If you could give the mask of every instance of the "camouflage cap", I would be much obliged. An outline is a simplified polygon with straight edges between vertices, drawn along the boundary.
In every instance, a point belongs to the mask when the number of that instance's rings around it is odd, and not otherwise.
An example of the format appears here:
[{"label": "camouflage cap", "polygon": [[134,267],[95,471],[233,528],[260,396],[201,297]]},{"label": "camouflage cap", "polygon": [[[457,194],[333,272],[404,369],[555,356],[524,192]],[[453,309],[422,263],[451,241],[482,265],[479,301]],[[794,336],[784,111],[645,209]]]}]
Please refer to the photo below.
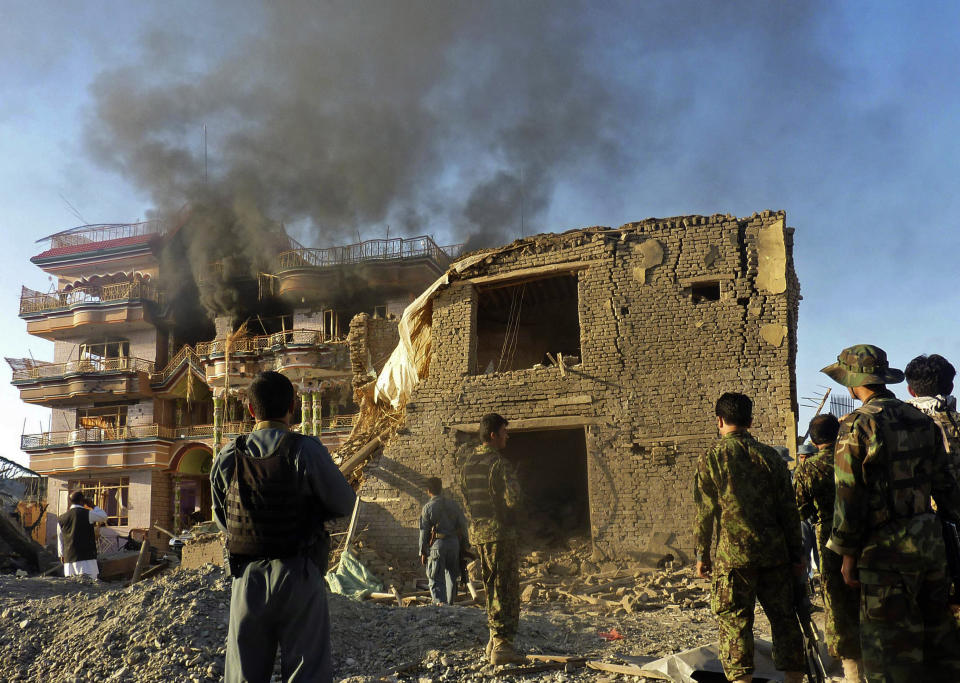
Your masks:
[{"label": "camouflage cap", "polygon": [[876,346],[867,344],[861,344],[844,349],[839,355],[835,363],[820,370],[842,385],[850,387],[855,387],[872,384],[891,384],[898,383],[904,380],[904,374],[901,370],[890,368],[885,351]]}]

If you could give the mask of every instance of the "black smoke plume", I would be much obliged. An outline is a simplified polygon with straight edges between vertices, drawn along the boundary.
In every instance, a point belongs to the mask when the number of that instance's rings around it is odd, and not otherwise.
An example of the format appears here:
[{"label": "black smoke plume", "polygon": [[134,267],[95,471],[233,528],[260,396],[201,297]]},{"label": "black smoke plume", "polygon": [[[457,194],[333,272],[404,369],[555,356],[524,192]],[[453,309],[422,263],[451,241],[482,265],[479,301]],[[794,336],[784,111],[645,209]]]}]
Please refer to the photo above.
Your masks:
[{"label": "black smoke plume", "polygon": [[[697,197],[682,211],[725,198],[738,177],[728,160],[739,141],[781,139],[777,102],[797,93],[811,99],[837,87],[834,70],[814,48],[821,4],[674,2],[676,3],[419,0],[387,1],[286,0],[261,4],[203,3],[224,22],[236,19],[237,34],[228,42],[204,43],[203,26],[171,13],[157,19],[136,62],[100,73],[92,85],[93,104],[87,127],[87,146],[99,164],[114,169],[151,197],[164,217],[190,206],[186,267],[196,280],[211,261],[223,262],[225,270],[265,271],[283,238],[280,223],[318,247],[372,237],[426,234],[476,247],[506,242],[520,234],[570,227],[542,222],[563,188],[573,187],[603,203],[618,191],[657,186],[665,167],[687,168]],[[747,52],[741,90],[718,93],[710,75],[710,55],[720,51]],[[204,302],[208,309],[237,307],[226,290]],[[742,135],[718,136],[728,120]],[[201,130],[209,130],[209,158],[206,162]],[[720,100],[738,105],[709,114]],[[830,124],[823,116],[809,126]]]}]

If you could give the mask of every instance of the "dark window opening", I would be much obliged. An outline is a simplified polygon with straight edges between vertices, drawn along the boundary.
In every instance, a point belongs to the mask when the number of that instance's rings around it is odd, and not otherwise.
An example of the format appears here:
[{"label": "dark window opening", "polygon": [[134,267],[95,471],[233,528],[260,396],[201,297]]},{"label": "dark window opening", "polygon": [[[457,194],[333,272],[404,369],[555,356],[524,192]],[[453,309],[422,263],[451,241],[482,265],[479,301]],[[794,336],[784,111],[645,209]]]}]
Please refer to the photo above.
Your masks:
[{"label": "dark window opening", "polygon": [[696,304],[707,301],[720,301],[720,282],[705,282],[691,285],[691,295],[693,303]]},{"label": "dark window opening", "polygon": [[525,369],[541,363],[551,364],[550,356],[557,359],[557,354],[577,358],[571,364],[578,363],[581,355],[577,283],[577,275],[564,275],[512,285],[479,289],[478,294],[477,333],[477,374]]},{"label": "dark window opening", "polygon": [[566,546],[572,538],[590,539],[590,515],[586,442],[584,429],[511,432],[504,456],[516,466],[519,481],[524,497],[524,503],[517,520],[521,540],[525,547],[533,549]]},{"label": "dark window opening", "polygon": [[374,307],[373,314],[373,318],[381,318],[385,319],[387,316],[387,309],[386,305],[379,305]]}]

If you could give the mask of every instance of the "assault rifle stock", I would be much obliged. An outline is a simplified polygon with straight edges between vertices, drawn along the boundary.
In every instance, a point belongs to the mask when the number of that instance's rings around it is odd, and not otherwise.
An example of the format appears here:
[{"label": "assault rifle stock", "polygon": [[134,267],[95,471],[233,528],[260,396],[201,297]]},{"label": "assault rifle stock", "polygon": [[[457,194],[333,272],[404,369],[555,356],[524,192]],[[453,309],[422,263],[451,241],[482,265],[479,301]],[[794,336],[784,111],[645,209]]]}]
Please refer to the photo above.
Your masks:
[{"label": "assault rifle stock", "polygon": [[809,583],[801,577],[796,580],[794,594],[794,609],[802,633],[807,679],[812,683],[825,683],[827,680],[825,667],[820,653],[819,642],[819,635],[811,617],[809,594]]},{"label": "assault rifle stock", "polygon": [[950,598],[950,604],[960,604],[960,535],[956,524],[941,517],[940,519],[946,552],[948,573],[951,579]]}]

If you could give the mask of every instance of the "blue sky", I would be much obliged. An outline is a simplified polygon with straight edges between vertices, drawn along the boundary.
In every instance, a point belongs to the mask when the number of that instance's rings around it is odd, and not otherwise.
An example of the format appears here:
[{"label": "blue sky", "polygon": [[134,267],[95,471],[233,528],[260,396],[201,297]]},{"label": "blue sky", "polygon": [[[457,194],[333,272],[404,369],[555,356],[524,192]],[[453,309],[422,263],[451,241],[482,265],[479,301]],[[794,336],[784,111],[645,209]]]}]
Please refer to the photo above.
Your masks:
[{"label": "blue sky", "polygon": [[[514,41],[501,3],[478,4],[468,27],[456,11],[430,27],[396,25],[387,3],[362,3],[360,11],[324,2],[315,42],[299,31],[281,3],[268,10],[253,3],[4,3],[0,25],[0,218],[4,247],[0,258],[7,294],[0,298],[1,355],[51,358],[52,344],[28,336],[17,314],[19,286],[48,289],[47,276],[29,262],[37,238],[80,223],[67,201],[89,222],[129,222],[145,216],[159,199],[157,190],[134,166],[108,162],[90,151],[88,128],[97,106],[94,82],[110,88],[115,70],[126,69],[137,89],[162,95],[171,83],[213,84],[220,75],[263,86],[289,78],[283,53],[269,54],[263,44],[289,30],[293,47],[330,43],[329,61],[299,67],[321,73],[332,103],[348,91],[352,108],[386,91],[372,112],[409,92],[383,78],[423,78],[415,108],[402,110],[398,130],[423,123],[408,116],[428,109],[433,127],[427,129],[429,160],[418,159],[417,188],[399,188],[403,200],[368,210],[361,195],[356,231],[373,236],[414,206],[420,214],[418,228],[456,239],[465,215],[454,210],[490,172],[530,163],[527,178],[535,177],[537,160],[550,170],[541,208],[527,218],[527,233],[692,213],[748,215],[760,209],[784,209],[796,231],[795,258],[802,289],[797,374],[801,397],[832,383],[817,371],[851,343],[872,342],[884,347],[898,368],[920,352],[937,352],[960,362],[954,261],[959,253],[957,181],[960,152],[959,6],[954,3],[793,3],[778,10],[779,3],[592,3]],[[234,158],[230,133],[276,113],[239,98],[224,110],[209,103],[160,132],[191,151],[199,148],[203,117],[212,122],[211,155],[225,164]],[[19,434],[45,428],[48,411],[22,405],[5,366],[0,376],[0,455],[27,462],[18,450]],[[563,151],[563,116],[585,96],[597,95],[597,111],[583,110],[592,126]],[[498,135],[523,119],[539,130],[560,129],[560,137],[532,140]],[[554,73],[548,73],[561,37],[573,46]],[[434,32],[437,55],[415,38],[421,29]],[[505,73],[498,61],[506,53],[515,61],[520,76]],[[317,208],[292,216],[295,225],[309,226]],[[315,241],[334,240],[348,227],[345,222]],[[339,34],[362,33],[356,52]],[[342,138],[351,134],[349,117],[335,128]],[[379,53],[375,47],[385,34],[397,40]],[[575,69],[576,87],[565,82],[564,69]],[[117,148],[133,155],[137,145]]]}]

